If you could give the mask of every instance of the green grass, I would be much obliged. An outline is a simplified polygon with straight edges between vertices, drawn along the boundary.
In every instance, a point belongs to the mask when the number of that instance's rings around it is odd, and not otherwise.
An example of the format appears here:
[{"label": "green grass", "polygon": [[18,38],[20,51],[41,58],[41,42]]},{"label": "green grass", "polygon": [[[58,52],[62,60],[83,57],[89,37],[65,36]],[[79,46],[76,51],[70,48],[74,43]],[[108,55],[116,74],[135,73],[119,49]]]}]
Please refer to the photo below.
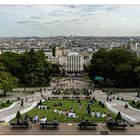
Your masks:
[{"label": "green grass", "polygon": [[129,101],[129,103],[132,107],[140,110],[140,101],[137,101],[137,103],[133,104],[133,101]]},{"label": "green grass", "polygon": [[2,102],[1,100],[0,102],[0,109],[6,108],[10,106],[14,101],[10,101],[10,103],[9,104],[5,103],[3,107]]},{"label": "green grass", "polygon": [[[73,103],[71,100],[67,99],[55,99],[51,100],[47,101],[49,102],[44,102],[43,105],[46,105],[50,107],[50,109],[48,110],[40,110],[36,108],[35,108],[28,112],[22,115],[25,116],[25,114],[27,114],[32,117],[37,114],[38,114],[40,118],[44,116],[47,117],[48,121],[51,121],[56,117],[59,122],[79,122],[83,116],[86,119],[90,120],[88,121],[101,122],[105,122],[106,120],[106,118],[101,118],[103,117],[98,118],[94,117],[91,117],[91,115],[88,115],[86,111],[87,103],[88,105],[88,100],[81,100],[82,104],[82,109],[79,108],[79,104],[77,99],[75,99]],[[67,110],[71,108],[75,111],[76,115],[80,117],[77,118],[66,118],[66,120],[64,115],[58,115],[58,114],[54,112],[54,108],[56,109]],[[102,108],[101,105],[98,105],[99,103],[97,100],[91,108],[91,111],[98,112],[102,113],[100,114],[107,113],[110,111],[106,108]],[[54,103],[59,103],[60,102],[64,105],[60,107],[54,107]],[[111,113],[113,118],[115,118],[116,115],[112,113]],[[16,121],[14,120],[16,119],[12,120],[12,121]]]}]

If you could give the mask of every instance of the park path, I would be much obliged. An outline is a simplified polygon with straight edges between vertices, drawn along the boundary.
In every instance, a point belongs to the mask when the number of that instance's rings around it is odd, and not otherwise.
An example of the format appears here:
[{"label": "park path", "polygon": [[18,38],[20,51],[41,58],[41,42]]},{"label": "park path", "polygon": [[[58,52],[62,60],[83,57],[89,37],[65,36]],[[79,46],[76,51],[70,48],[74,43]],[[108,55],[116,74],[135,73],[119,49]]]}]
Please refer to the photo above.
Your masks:
[{"label": "park path", "polygon": [[[14,115],[14,117],[18,110],[19,111],[21,112],[32,106],[32,104],[39,102],[37,101],[44,99],[42,98],[40,93],[37,93],[33,95],[30,97],[29,97],[27,101],[25,99],[24,104],[24,105],[25,106],[21,107],[21,101],[17,101],[17,103],[11,108],[5,109],[7,110],[0,111],[0,119],[1,123],[2,121],[6,121],[8,116],[11,117],[9,116]],[[43,94],[46,96],[47,96],[47,91]]]},{"label": "park path", "polygon": [[[122,113],[126,116],[128,116],[128,118],[132,118],[133,122],[132,120],[132,123],[140,123],[140,111],[137,110],[132,108],[133,107],[130,107],[126,109],[124,108],[125,104],[125,102],[116,100],[117,95],[118,96],[117,94],[115,98],[115,100],[114,98],[111,102],[107,102],[106,101],[107,96],[106,93],[102,92],[103,91],[96,90],[93,94],[96,98],[97,100],[101,100],[106,102],[108,104],[109,104],[109,106],[113,109],[118,111],[118,112],[120,111]],[[122,97],[127,97],[127,99],[129,99],[133,100],[137,97],[134,95],[132,97],[132,94],[128,94],[124,93],[125,94],[121,94]],[[119,95],[120,96],[120,93]]]}]

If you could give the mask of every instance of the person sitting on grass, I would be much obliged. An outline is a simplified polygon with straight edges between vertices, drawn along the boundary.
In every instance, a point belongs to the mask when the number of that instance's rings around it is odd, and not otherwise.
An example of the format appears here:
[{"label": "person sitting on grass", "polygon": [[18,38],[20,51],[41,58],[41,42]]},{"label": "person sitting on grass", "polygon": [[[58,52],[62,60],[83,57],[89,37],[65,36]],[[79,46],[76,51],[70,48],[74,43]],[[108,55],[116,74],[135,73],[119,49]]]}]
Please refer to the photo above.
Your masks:
[{"label": "person sitting on grass", "polygon": [[73,112],[73,108],[71,108],[70,111]]},{"label": "person sitting on grass", "polygon": [[71,110],[68,114],[68,118],[72,118],[72,113]]},{"label": "person sitting on grass", "polygon": [[62,111],[61,108],[58,112],[59,115],[62,115]]},{"label": "person sitting on grass", "polygon": [[56,118],[53,120],[53,124],[58,124],[58,120]]},{"label": "person sitting on grass", "polygon": [[62,113],[62,115],[66,115],[66,111],[65,109]]},{"label": "person sitting on grass", "polygon": [[62,103],[60,101],[59,105],[62,106]]},{"label": "person sitting on grass", "polygon": [[78,99],[78,103],[81,103],[80,99]]},{"label": "person sitting on grass", "polygon": [[95,112],[93,110],[91,113],[92,118],[93,117],[95,117]]},{"label": "person sitting on grass", "polygon": [[39,116],[37,115],[35,115],[33,119],[34,124],[35,123],[39,121]]},{"label": "person sitting on grass", "polygon": [[57,111],[57,109],[54,109],[55,114]]},{"label": "person sitting on grass", "polygon": [[107,116],[106,113],[104,113],[100,116],[103,118],[105,118]]},{"label": "person sitting on grass", "polygon": [[82,103],[80,101],[80,110],[82,107]]},{"label": "person sitting on grass", "polygon": [[73,119],[74,118],[78,118],[78,115],[77,117],[74,111],[73,111],[71,115]]},{"label": "person sitting on grass", "polygon": [[100,112],[96,112],[95,115],[97,118],[100,118]]},{"label": "person sitting on grass", "polygon": [[46,124],[47,122],[47,118],[43,117],[40,119],[40,123],[42,124]]}]

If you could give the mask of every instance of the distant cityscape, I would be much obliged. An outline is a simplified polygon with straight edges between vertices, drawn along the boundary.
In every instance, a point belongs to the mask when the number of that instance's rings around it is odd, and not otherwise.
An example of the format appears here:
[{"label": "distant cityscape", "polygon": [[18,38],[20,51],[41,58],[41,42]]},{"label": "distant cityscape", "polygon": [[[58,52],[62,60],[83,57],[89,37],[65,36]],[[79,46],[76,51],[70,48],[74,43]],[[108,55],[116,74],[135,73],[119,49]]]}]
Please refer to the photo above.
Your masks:
[{"label": "distant cityscape", "polygon": [[[102,48],[105,48],[109,50],[113,48],[122,48],[127,49],[134,52],[139,56],[140,56],[140,37],[102,37],[82,36],[58,36],[54,37],[43,37],[45,38],[39,37],[25,37],[19,38],[15,37],[11,38],[0,38],[0,54],[1,54],[5,52],[13,52],[21,54],[22,53],[31,49],[32,48],[36,50],[42,49],[47,57],[49,62],[53,64],[57,64],[61,66],[61,69],[65,69],[67,73],[68,72],[82,72],[84,69],[84,65],[89,65],[92,57],[92,54]],[[53,55],[53,51],[52,53],[53,48],[55,48],[55,55]]]}]

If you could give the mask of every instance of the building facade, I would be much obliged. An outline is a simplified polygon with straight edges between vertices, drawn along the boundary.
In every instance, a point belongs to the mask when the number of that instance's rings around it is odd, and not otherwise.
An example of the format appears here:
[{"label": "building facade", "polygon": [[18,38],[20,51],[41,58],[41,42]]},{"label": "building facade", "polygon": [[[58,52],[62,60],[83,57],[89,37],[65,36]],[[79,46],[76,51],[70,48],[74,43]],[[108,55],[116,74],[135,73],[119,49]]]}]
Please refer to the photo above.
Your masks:
[{"label": "building facade", "polygon": [[77,53],[69,53],[66,58],[66,72],[82,72],[84,69],[84,64],[83,57],[81,56]]}]

